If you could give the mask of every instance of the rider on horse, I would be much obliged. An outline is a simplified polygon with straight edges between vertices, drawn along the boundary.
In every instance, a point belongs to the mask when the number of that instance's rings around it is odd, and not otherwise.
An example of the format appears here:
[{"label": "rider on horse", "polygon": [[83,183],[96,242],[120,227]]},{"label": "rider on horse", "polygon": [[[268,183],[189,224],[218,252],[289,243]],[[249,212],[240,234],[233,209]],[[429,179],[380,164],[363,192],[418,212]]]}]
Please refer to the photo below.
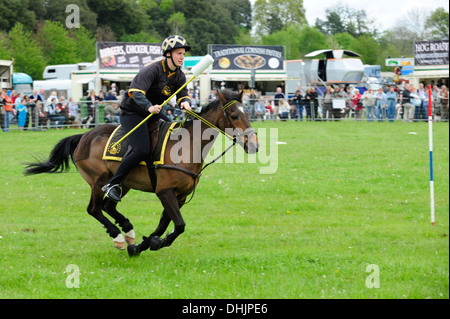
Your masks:
[{"label": "rider on horse", "polygon": [[[148,120],[154,122],[160,119],[171,122],[165,115],[160,113],[161,109],[161,104],[176,91],[185,84],[186,80],[185,75],[181,70],[185,54],[191,48],[187,44],[185,39],[178,35],[174,35],[165,39],[162,45],[162,54],[165,59],[156,61],[140,70],[132,82],[120,106],[121,110],[120,118],[120,122],[126,133],[130,131],[134,128],[151,113],[155,114]],[[150,157],[150,139],[148,125],[142,125],[127,137],[132,150],[128,155],[124,157],[118,169],[114,175],[102,189],[108,197],[115,201],[120,201],[122,193],[121,184],[130,171],[142,161],[147,161]],[[190,106],[191,102],[188,96],[188,92],[185,87],[177,95],[177,105],[182,109],[192,110]]]}]

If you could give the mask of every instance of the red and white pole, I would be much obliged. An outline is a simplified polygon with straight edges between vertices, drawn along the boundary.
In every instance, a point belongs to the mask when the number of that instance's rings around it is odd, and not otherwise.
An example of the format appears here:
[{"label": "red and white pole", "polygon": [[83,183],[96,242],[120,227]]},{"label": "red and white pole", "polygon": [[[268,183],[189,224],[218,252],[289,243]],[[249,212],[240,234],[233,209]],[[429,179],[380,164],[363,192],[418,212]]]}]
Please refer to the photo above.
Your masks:
[{"label": "red and white pole", "polygon": [[431,215],[431,223],[434,227],[435,223],[435,211],[434,192],[434,188],[433,165],[433,133],[432,126],[433,122],[432,113],[432,94],[431,85],[428,85],[428,94],[429,98],[428,111],[429,135],[429,146],[430,168],[430,193]]}]

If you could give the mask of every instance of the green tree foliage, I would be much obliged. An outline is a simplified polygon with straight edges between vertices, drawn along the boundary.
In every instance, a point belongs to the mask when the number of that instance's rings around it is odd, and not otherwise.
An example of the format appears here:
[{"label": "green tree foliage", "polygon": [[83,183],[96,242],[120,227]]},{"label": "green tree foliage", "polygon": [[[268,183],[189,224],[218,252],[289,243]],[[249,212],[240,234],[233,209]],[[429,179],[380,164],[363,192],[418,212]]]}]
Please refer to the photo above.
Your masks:
[{"label": "green tree foliage", "polygon": [[87,3],[90,9],[94,11],[97,15],[97,26],[105,25],[111,28],[111,29],[119,39],[123,35],[137,33],[145,29],[149,22],[147,15],[143,7],[137,4],[137,2],[133,0],[87,0]]},{"label": "green tree foliage", "polygon": [[440,40],[449,39],[449,13],[443,8],[438,8],[434,11],[433,11],[426,21],[426,27],[429,29],[433,39]]},{"label": "green tree foliage", "polygon": [[306,26],[302,26],[298,24],[293,24],[285,30],[281,30],[272,34],[266,36],[262,36],[262,43],[265,45],[284,45],[286,48],[286,59],[297,59],[312,51],[322,49],[326,46],[327,40],[325,35],[321,33],[314,27]]},{"label": "green tree foliage", "polygon": [[74,38],[69,37],[69,31],[59,22],[52,22],[47,20],[38,30],[36,36],[40,43],[44,54],[47,58],[47,62],[50,64],[69,64],[78,62],[78,58],[76,49],[77,45]]},{"label": "green tree foliage", "polygon": [[335,34],[346,32],[355,37],[366,35],[370,35],[374,36],[376,33],[374,25],[374,19],[368,17],[366,10],[356,10],[340,3],[335,6],[326,9],[326,20],[316,19],[315,26],[323,33],[334,35]]},{"label": "green tree foliage", "polygon": [[272,34],[286,28],[292,24],[299,24],[301,25],[306,24],[305,11],[303,4],[303,0],[256,0],[254,7],[254,17],[256,26],[259,34],[263,35]]},{"label": "green tree foliage", "polygon": [[42,78],[42,74],[47,62],[45,58],[42,50],[37,41],[33,39],[31,31],[27,31],[21,23],[17,23],[10,31],[8,34],[8,43],[9,51],[14,60],[14,72],[23,72],[29,74],[34,79],[38,79]]},{"label": "green tree foliage", "polygon": [[45,14],[38,16],[38,18],[55,22],[59,22],[64,25],[65,25],[67,17],[69,13],[65,11],[68,5],[77,5],[79,9],[80,24],[90,31],[92,33],[94,33],[97,27],[97,13],[91,9],[88,5],[87,0],[44,0],[42,4]]},{"label": "green tree foliage", "polygon": [[17,0],[13,1],[9,0],[0,0],[0,30],[6,31],[10,31],[14,27],[16,23],[21,23],[22,25],[27,27],[27,29],[32,30],[37,26],[39,19],[43,14],[45,10],[42,5],[43,0]]}]

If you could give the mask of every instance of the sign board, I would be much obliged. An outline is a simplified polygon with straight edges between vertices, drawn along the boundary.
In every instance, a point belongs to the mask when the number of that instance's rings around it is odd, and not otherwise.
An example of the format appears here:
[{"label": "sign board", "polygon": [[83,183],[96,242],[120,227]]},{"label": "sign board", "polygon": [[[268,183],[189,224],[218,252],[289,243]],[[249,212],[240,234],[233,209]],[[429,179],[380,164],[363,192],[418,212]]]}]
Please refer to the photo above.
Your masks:
[{"label": "sign board", "polygon": [[229,45],[217,45],[215,44],[211,46],[211,54],[214,59],[213,68],[215,70],[243,70],[241,69],[279,70],[283,70],[283,46],[251,46]]},{"label": "sign board", "polygon": [[346,107],[346,100],[344,99],[332,99],[332,105],[333,109],[342,109]]},{"label": "sign board", "polygon": [[390,66],[395,67],[400,66],[404,67],[405,66],[414,66],[414,58],[390,58],[385,60],[386,66]]},{"label": "sign board", "polygon": [[449,40],[443,40],[441,41],[418,41],[414,43],[414,51],[415,65],[449,65]]},{"label": "sign board", "polygon": [[139,69],[155,60],[161,59],[162,55],[161,52],[161,44],[138,43],[118,42],[97,42],[97,47],[99,66],[102,69]]},{"label": "sign board", "polygon": [[401,71],[401,75],[405,76],[413,74],[414,70],[414,67],[412,66],[405,66],[403,67],[402,67]]}]

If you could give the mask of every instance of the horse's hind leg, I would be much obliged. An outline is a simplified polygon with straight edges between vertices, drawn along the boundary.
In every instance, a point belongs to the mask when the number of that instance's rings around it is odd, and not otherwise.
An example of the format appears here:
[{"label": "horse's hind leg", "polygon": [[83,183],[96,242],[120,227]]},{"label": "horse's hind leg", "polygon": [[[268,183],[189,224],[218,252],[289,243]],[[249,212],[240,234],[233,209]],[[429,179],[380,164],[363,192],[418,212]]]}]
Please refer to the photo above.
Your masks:
[{"label": "horse's hind leg", "polygon": [[[122,230],[125,234],[125,241],[129,244],[135,244],[135,235],[133,226],[129,220],[116,209],[117,203],[106,196],[103,200],[102,209],[114,219],[116,223],[120,226]],[[129,190],[129,188],[123,187],[122,190],[122,197],[124,197]]]},{"label": "horse's hind leg", "polygon": [[91,199],[87,210],[89,214],[99,221],[106,229],[106,231],[109,235],[114,241],[114,245],[121,250],[125,249],[125,241],[121,233],[119,228],[114,225],[108,218],[103,215],[102,210],[102,206],[104,193],[101,189],[102,186],[105,185],[105,178],[100,177],[95,183],[92,187]]}]

